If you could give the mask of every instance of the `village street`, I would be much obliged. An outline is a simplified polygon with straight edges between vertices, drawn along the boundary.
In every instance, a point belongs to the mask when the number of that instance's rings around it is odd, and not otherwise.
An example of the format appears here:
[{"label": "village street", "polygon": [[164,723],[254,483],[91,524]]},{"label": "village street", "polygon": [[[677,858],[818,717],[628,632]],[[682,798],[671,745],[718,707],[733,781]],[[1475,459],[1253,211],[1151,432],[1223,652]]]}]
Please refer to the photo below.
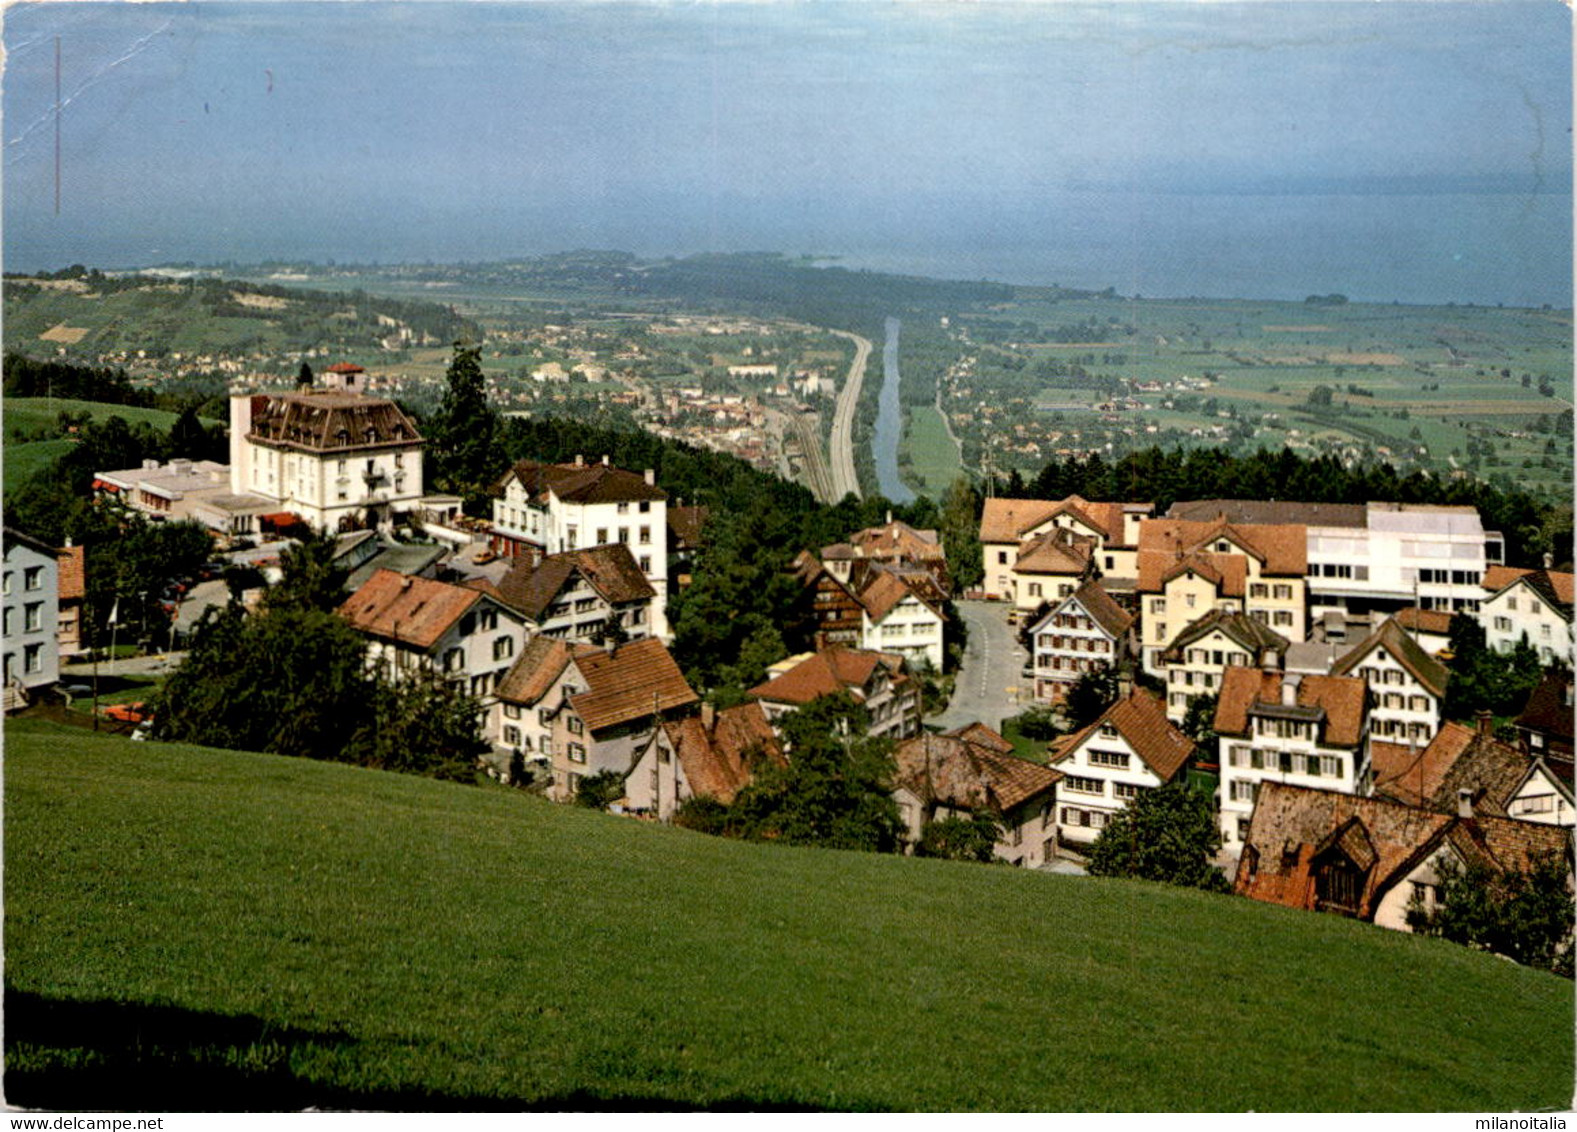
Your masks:
[{"label": "village street", "polygon": [[1018,714],[1021,709],[1021,695],[1026,699],[1029,690],[1022,674],[1025,657],[1007,620],[1010,605],[983,601],[957,601],[956,607],[967,628],[968,637],[965,655],[956,680],[954,693],[947,710],[926,721],[947,730],[978,721],[999,730],[1002,718]]}]

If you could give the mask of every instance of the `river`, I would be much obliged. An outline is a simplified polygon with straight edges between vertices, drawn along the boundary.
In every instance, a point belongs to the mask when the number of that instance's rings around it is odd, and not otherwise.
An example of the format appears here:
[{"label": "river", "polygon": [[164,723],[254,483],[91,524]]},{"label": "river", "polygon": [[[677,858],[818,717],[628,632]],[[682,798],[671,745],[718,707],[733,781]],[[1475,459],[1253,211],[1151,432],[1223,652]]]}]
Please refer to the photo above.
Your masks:
[{"label": "river", "polygon": [[885,340],[883,354],[884,379],[879,399],[879,409],[873,444],[873,454],[880,493],[894,503],[911,503],[916,496],[899,477],[897,456],[902,429],[902,416],[899,398],[900,374],[898,352],[901,321],[894,317],[887,317],[885,325]]}]

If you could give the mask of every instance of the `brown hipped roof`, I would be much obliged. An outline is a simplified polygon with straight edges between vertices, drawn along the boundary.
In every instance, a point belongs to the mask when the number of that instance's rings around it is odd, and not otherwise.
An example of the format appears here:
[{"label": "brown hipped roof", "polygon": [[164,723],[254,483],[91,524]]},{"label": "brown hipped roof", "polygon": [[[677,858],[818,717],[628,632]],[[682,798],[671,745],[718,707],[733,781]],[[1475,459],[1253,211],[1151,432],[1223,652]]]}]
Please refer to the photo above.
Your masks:
[{"label": "brown hipped roof", "polygon": [[543,614],[574,576],[582,577],[611,606],[653,597],[655,593],[626,544],[612,544],[547,556],[534,568],[526,561],[518,561],[498,583],[498,591],[504,601],[533,620],[541,621]]},{"label": "brown hipped roof", "polygon": [[893,520],[884,525],[865,529],[854,534],[850,541],[862,556],[872,558],[903,558],[918,561],[936,561],[945,557],[937,530],[919,530],[900,520]]},{"label": "brown hipped roof", "polygon": [[1044,575],[1081,576],[1088,570],[1094,544],[1088,536],[1071,535],[1061,528],[1037,537],[1022,547],[1015,560],[1013,568],[1015,573]]},{"label": "brown hipped roof", "polygon": [[1222,596],[1241,597],[1246,594],[1247,560],[1241,555],[1192,552],[1181,557],[1174,554],[1155,551],[1140,550],[1138,554],[1138,591],[1157,594],[1162,591],[1166,583],[1177,577],[1191,573],[1203,578],[1215,585]]},{"label": "brown hipped roof", "polygon": [[418,577],[403,575],[392,570],[381,568],[339,607],[339,611],[356,630],[369,635],[425,649],[432,649],[457,620],[485,597],[476,590]]},{"label": "brown hipped roof", "polygon": [[1389,618],[1374,632],[1337,661],[1332,669],[1333,675],[1344,676],[1360,666],[1362,661],[1375,649],[1383,647],[1428,691],[1437,697],[1443,695],[1449,675],[1448,669],[1424,650],[1393,618]]},{"label": "brown hipped roof", "polygon": [[1023,533],[1029,531],[1054,515],[1060,506],[1058,502],[1024,499],[988,498],[984,502],[978,540],[983,543],[1018,543]]},{"label": "brown hipped roof", "polygon": [[925,735],[902,741],[895,748],[896,784],[913,792],[922,802],[960,810],[986,809],[1003,814],[1040,795],[1052,792],[1063,773],[955,735]]},{"label": "brown hipped roof", "polygon": [[518,479],[530,497],[538,498],[549,492],[567,502],[596,503],[667,499],[667,493],[653,484],[647,483],[645,477],[607,464],[597,463],[544,464],[537,461],[523,460],[517,462],[496,486],[501,489],[511,477]]},{"label": "brown hipped roof", "polygon": [[1167,719],[1163,704],[1149,694],[1136,689],[1129,697],[1116,701],[1097,721],[1057,744],[1054,761],[1060,762],[1069,757],[1105,725],[1113,726],[1131,749],[1163,782],[1168,782],[1178,773],[1195,749],[1195,743]]},{"label": "brown hipped roof", "polygon": [[1492,563],[1487,569],[1481,583],[1482,587],[1488,592],[1492,594],[1502,589],[1516,579],[1532,573],[1532,569],[1514,567]]},{"label": "brown hipped roof", "polygon": [[709,732],[701,715],[665,724],[665,730],[676,751],[692,795],[710,795],[725,804],[732,802],[739,790],[751,781],[758,757],[778,766],[786,765],[780,744],[760,704],[753,701],[718,712]]},{"label": "brown hipped roof", "polygon": [[1256,619],[1236,611],[1214,608],[1187,626],[1164,652],[1163,659],[1166,664],[1181,663],[1187,647],[1217,631],[1248,651],[1257,664],[1264,649],[1273,649],[1279,655],[1284,655],[1291,642]]},{"label": "brown hipped roof", "polygon": [[1106,591],[1098,580],[1090,579],[1081,584],[1079,588],[1053,608],[1032,630],[1038,632],[1041,626],[1075,602],[1085,610],[1101,629],[1114,639],[1119,638],[1130,628],[1136,619],[1134,615],[1121,607]]},{"label": "brown hipped roof", "polygon": [[1443,610],[1428,610],[1415,607],[1408,607],[1397,612],[1393,617],[1401,627],[1411,632],[1421,632],[1444,636],[1448,635],[1453,614]]},{"label": "brown hipped roof", "polygon": [[934,613],[941,615],[925,591],[930,588],[891,571],[877,568],[873,573],[869,582],[857,595],[857,599],[866,610],[873,622],[880,622],[904,599],[912,597]]},{"label": "brown hipped roof", "polygon": [[412,421],[394,402],[354,393],[330,391],[322,392],[263,394],[253,395],[249,440],[269,446],[290,448],[312,452],[335,452],[408,446],[423,439]]},{"label": "brown hipped roof", "polygon": [[570,704],[589,729],[594,732],[644,717],[692,705],[699,699],[662,643],[653,638],[622,645],[614,650],[578,649],[572,661],[587,685],[587,690],[571,697]]},{"label": "brown hipped roof", "polygon": [[895,684],[904,680],[902,659],[896,655],[867,650],[833,646],[817,652],[786,672],[747,691],[750,697],[778,703],[807,704],[822,696],[831,695],[843,690],[851,691],[857,701],[863,701],[863,691],[879,666],[884,667]]},{"label": "brown hipped roof", "polygon": [[983,746],[1002,754],[1010,754],[1014,749],[1013,743],[983,723],[977,721],[943,733],[948,736],[961,739],[979,746]]},{"label": "brown hipped roof", "polygon": [[[1360,741],[1367,712],[1367,685],[1361,679],[1339,676],[1303,675],[1297,678],[1296,707],[1321,709],[1324,720],[1322,743],[1329,746],[1356,747]],[[1220,735],[1247,736],[1249,729],[1249,717],[1259,708],[1276,708],[1282,705],[1284,673],[1230,665],[1224,672],[1213,726]]]}]

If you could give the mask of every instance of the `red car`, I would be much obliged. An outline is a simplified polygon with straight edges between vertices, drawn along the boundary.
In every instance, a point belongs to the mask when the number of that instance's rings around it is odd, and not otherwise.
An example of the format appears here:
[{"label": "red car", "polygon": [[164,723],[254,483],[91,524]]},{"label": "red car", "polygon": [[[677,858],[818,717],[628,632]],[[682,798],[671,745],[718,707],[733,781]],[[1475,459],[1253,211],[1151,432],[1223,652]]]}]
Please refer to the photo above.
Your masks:
[{"label": "red car", "polygon": [[137,724],[152,719],[152,713],[144,702],[114,704],[105,709],[104,714],[109,719],[130,724]]}]

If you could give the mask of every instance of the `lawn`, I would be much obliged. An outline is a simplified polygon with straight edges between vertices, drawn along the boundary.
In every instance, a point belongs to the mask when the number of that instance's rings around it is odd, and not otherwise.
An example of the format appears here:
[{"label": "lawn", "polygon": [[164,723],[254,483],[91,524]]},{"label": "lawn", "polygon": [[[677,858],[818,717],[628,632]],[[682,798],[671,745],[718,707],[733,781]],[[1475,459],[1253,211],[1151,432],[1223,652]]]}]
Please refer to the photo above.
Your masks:
[{"label": "lawn", "polygon": [[6,727],[6,1099],[20,1106],[134,1108],[480,1108],[713,1107],[869,1109],[1501,1110],[1567,1106],[1573,1092],[1572,984],[1477,953],[1352,922],[1190,891],[982,866],[742,844],[551,804],[520,795],[293,759],[146,743],[20,720]]},{"label": "lawn", "polygon": [[957,446],[949,436],[940,413],[929,405],[911,407],[903,443],[903,452],[907,455],[912,486],[919,492],[939,501],[950,485],[963,471]]},{"label": "lawn", "polygon": [[[50,466],[72,448],[72,441],[61,439],[29,442],[17,445],[6,445],[3,452],[3,479],[5,493],[13,492],[39,471]],[[9,416],[9,404],[6,409]]]}]

